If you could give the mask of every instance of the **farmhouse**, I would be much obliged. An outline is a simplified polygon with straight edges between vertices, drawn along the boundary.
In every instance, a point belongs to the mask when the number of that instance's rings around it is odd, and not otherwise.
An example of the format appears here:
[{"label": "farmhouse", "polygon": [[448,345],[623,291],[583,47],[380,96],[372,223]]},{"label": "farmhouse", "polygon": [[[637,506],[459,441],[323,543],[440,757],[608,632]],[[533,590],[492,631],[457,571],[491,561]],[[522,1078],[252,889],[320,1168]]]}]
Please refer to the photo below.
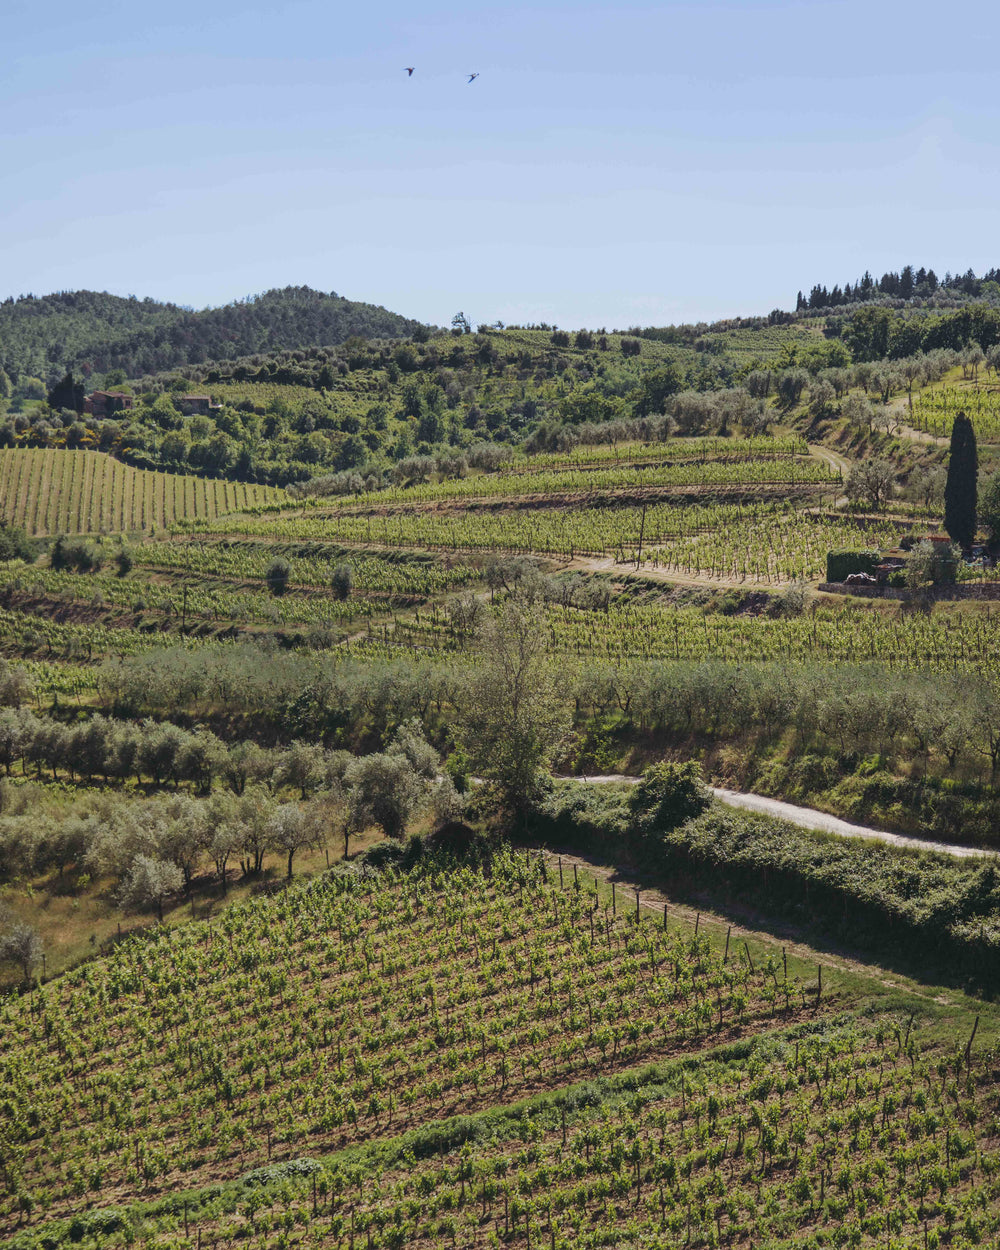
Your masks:
[{"label": "farmhouse", "polygon": [[132,394],[121,391],[103,391],[99,390],[84,398],[84,412],[99,417],[107,417],[117,412],[133,409],[135,398]]},{"label": "farmhouse", "polygon": [[209,415],[211,410],[218,409],[222,405],[212,405],[210,396],[199,394],[186,394],[178,397],[176,402],[184,416],[201,415]]}]

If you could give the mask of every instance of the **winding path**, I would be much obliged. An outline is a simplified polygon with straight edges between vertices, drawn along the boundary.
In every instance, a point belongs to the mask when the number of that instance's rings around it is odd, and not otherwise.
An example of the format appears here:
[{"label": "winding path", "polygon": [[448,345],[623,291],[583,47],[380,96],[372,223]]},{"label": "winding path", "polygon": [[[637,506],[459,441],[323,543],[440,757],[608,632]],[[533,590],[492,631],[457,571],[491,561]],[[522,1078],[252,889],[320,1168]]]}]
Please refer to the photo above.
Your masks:
[{"label": "winding path", "polygon": [[[987,849],[944,843],[907,836],[850,823],[830,814],[763,796],[711,787],[714,797],[726,805],[776,817],[807,829],[831,833],[838,836],[864,838],[904,849],[938,853],[960,858],[981,858],[995,856],[996,852]],[[639,778],[619,774],[560,779],[567,780],[581,780],[589,784],[608,784],[612,783],[637,784]]]}]

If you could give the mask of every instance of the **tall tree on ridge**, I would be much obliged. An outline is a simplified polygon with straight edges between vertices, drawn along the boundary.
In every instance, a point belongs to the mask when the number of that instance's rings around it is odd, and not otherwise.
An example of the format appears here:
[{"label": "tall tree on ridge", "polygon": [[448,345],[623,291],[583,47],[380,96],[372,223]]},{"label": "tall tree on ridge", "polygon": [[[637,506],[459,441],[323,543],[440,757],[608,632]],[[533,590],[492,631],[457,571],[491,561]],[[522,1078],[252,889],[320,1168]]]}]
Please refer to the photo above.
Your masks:
[{"label": "tall tree on ridge", "polygon": [[967,551],[971,546],[976,532],[978,459],[976,438],[972,423],[964,412],[960,412],[955,419],[952,432],[945,490],[945,505],[944,528],[954,542]]}]

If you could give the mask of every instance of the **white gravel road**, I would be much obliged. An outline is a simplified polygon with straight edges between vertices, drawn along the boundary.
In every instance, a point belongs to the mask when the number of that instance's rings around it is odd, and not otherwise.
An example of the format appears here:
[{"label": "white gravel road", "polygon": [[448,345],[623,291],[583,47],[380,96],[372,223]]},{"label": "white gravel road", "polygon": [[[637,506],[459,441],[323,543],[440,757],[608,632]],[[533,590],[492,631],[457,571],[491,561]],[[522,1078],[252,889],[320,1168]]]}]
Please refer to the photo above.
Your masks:
[{"label": "white gravel road", "polygon": [[[994,851],[910,837],[850,823],[832,815],[767,797],[712,787],[712,791],[716,798],[727,805],[777,817],[804,828],[822,831],[845,837],[860,837],[907,849],[935,852],[961,858],[980,858],[996,855]],[[589,775],[584,777],[566,778],[593,784],[608,784],[615,783],[636,784],[639,778],[623,775]]]}]

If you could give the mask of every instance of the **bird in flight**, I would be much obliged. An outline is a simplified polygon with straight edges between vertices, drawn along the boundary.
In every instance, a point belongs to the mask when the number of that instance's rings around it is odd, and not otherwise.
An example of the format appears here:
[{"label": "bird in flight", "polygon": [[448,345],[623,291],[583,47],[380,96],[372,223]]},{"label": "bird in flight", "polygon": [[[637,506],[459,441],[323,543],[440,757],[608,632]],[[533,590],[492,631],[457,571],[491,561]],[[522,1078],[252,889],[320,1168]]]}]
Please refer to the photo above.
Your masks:
[{"label": "bird in flight", "polygon": [[409,77],[412,77],[415,67],[404,67]]},{"label": "bird in flight", "polygon": [[468,83],[471,84],[474,80],[480,76],[478,72],[474,73],[470,73],[468,79]]}]

